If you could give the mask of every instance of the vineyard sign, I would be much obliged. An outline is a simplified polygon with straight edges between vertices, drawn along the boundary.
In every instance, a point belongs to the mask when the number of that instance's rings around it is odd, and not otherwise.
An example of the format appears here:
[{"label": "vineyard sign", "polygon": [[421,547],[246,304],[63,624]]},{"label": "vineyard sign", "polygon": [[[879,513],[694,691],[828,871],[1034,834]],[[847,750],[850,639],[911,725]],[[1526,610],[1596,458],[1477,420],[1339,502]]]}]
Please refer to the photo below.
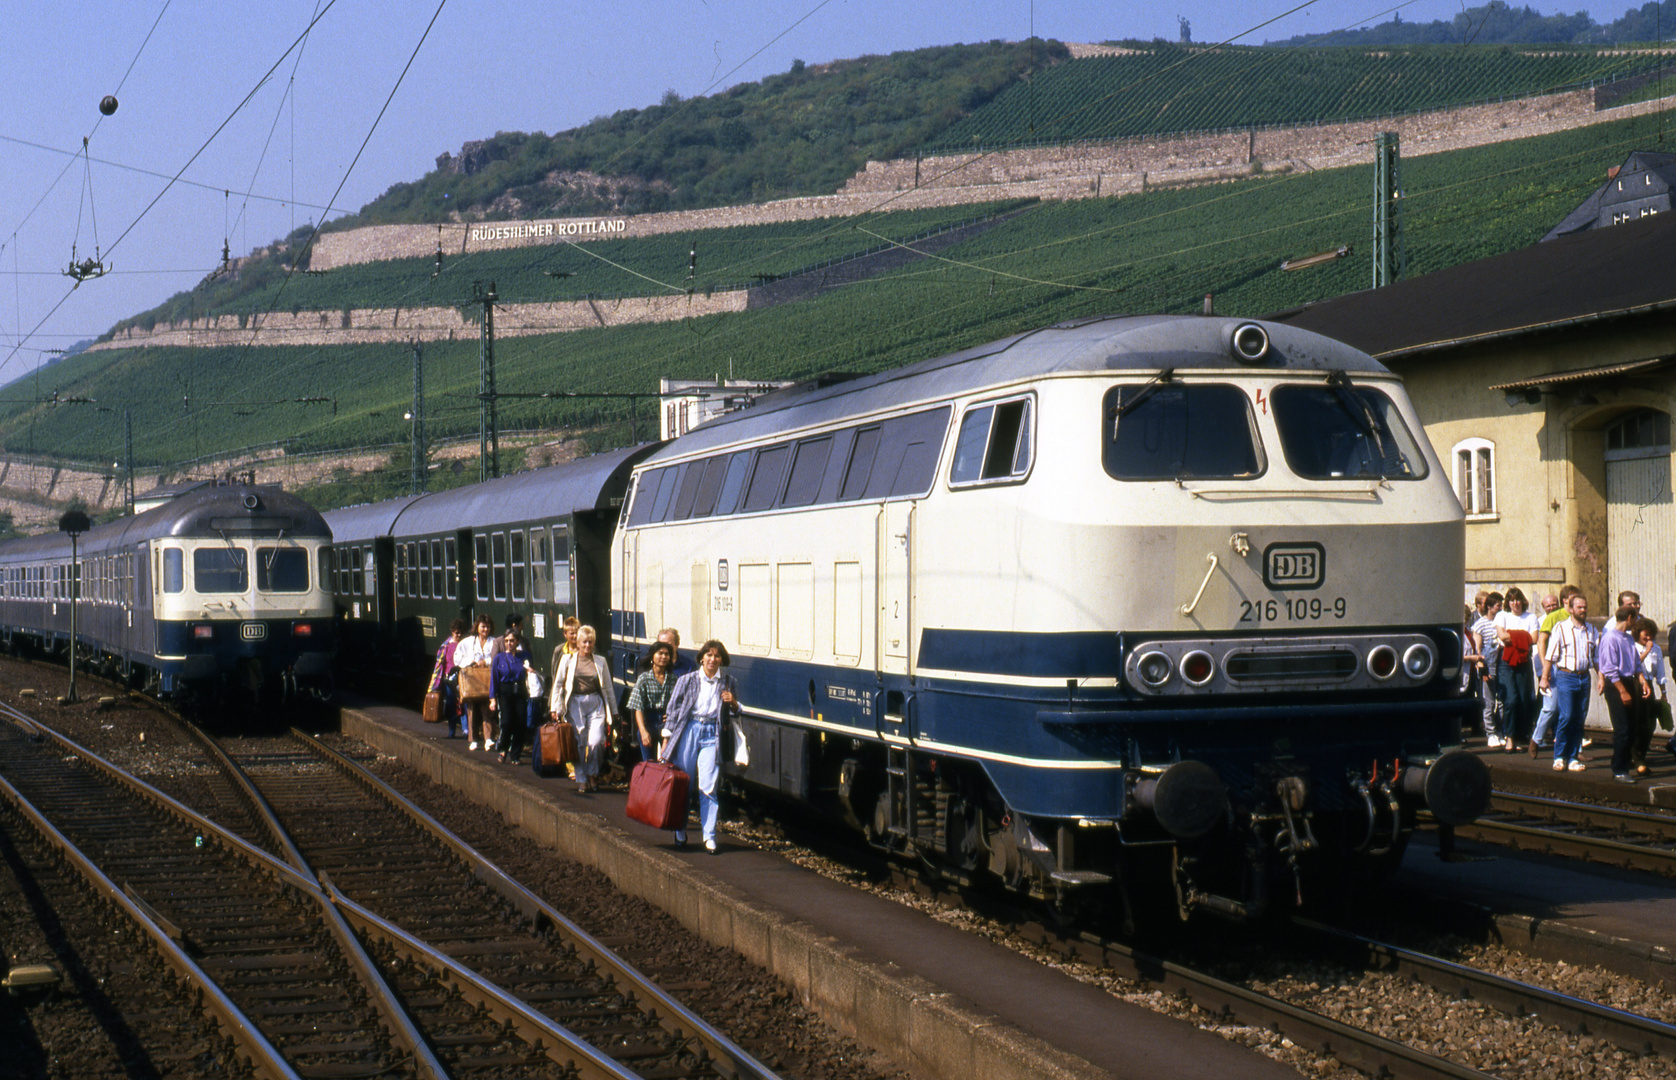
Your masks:
[{"label": "vineyard sign", "polygon": [[626,219],[592,219],[577,221],[560,221],[512,223],[471,227],[469,238],[473,242],[488,241],[533,239],[558,236],[575,236],[620,234],[626,232]]}]

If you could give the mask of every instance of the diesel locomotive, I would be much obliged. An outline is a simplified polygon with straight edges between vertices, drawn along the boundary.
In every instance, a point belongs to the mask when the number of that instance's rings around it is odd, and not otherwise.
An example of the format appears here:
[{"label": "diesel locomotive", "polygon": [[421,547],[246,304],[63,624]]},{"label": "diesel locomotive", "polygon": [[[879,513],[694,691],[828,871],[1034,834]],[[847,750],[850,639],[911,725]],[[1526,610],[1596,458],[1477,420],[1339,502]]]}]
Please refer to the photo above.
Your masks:
[{"label": "diesel locomotive", "polygon": [[740,790],[810,805],[862,831],[871,842],[962,879],[981,873],[1057,905],[1153,905],[1244,920],[1293,903],[1314,885],[1374,875],[1398,862],[1422,808],[1445,826],[1470,822],[1488,805],[1488,771],[1461,747],[1463,511],[1397,377],[1360,351],[1280,323],[1159,315],[1069,322],[876,375],[786,389],[673,440],[436,495],[335,512],[332,576],[344,622],[369,648],[425,668],[455,614],[522,612],[543,661],[565,613],[594,624],[624,674],[664,625],[678,628],[688,649],[713,636],[728,644],[742,689],[750,762],[728,776]]}]

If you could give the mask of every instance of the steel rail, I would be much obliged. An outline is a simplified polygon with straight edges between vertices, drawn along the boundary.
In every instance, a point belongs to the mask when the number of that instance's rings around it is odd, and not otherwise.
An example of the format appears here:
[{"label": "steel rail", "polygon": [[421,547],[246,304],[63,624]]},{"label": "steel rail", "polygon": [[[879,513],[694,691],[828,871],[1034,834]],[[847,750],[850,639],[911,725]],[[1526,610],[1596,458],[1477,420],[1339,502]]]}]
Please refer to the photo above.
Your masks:
[{"label": "steel rail", "polygon": [[572,1068],[582,1080],[641,1080],[638,1076],[563,1026],[464,965],[360,905],[335,889],[328,879],[324,883],[328,896],[362,932],[386,945],[407,960],[430,969],[440,981],[451,985],[465,1000],[514,1028],[522,1038],[556,1063]]},{"label": "steel rail", "polygon": [[217,742],[192,724],[183,725],[228,780],[289,865],[313,884],[309,892],[344,956],[348,959],[394,1042],[407,1054],[419,1076],[428,1080],[448,1080],[450,1074],[427,1042],[391,987],[336,906],[330,902],[318,876],[301,854],[268,803],[245,773]]},{"label": "steel rail", "polygon": [[1676,815],[1649,812],[1622,807],[1570,802],[1558,799],[1511,792],[1493,792],[1491,809],[1554,821],[1591,827],[1608,826],[1670,842],[1676,842]]},{"label": "steel rail", "polygon": [[148,907],[114,882],[38,810],[6,778],[0,776],[0,794],[62,858],[76,868],[94,890],[130,919],[141,931],[165,966],[183,981],[197,1005],[237,1049],[255,1074],[270,1080],[301,1080],[297,1073],[254,1024],[209,975],[192,960],[171,933],[146,914]]},{"label": "steel rail", "polygon": [[294,739],[402,812],[464,862],[475,877],[504,898],[540,929],[550,929],[630,998],[645,1003],[663,1029],[679,1037],[694,1037],[716,1066],[731,1065],[731,1071],[744,1080],[779,1080],[775,1073],[540,898],[383,781],[356,762],[294,727],[290,732]]},{"label": "steel rail", "polygon": [[[0,714],[21,721],[109,777],[172,814],[176,818],[208,838],[218,838],[253,867],[271,873],[307,896],[314,904],[384,1024],[398,1051],[406,1053],[417,1074],[427,1080],[448,1080],[449,1074],[412,1022],[395,993],[355,937],[341,913],[329,902],[316,877],[306,864],[292,866],[75,742],[68,736],[6,704],[0,702]],[[238,786],[241,775],[235,767],[227,776]],[[245,797],[255,797],[258,808],[266,805],[252,788]]]},{"label": "steel rail", "polygon": [[1513,1015],[1532,1015],[1567,1030],[1602,1038],[1630,1052],[1676,1057],[1676,1025],[1487,972],[1437,957],[1382,942],[1301,917],[1292,918],[1293,927],[1316,936],[1350,956],[1359,956],[1363,966],[1406,976],[1434,989],[1483,1002]]},{"label": "steel rail", "polygon": [[[1676,876],[1676,847],[1661,847],[1651,835],[1646,842],[1591,835],[1554,826],[1481,817],[1470,825],[1455,827],[1456,839],[1475,840],[1523,851],[1572,858],[1620,868]],[[1618,826],[1650,825],[1662,830],[1670,820],[1661,815],[1498,793],[1492,805],[1505,800],[1504,809],[1527,816],[1546,816],[1556,822],[1587,827],[1596,822],[1609,821]],[[1517,808],[1521,801],[1536,808],[1531,813]]]},{"label": "steel rail", "polygon": [[1399,1080],[1494,1080],[1488,1074],[1292,1004],[1086,932],[1070,937],[1036,924],[1029,924],[1043,944],[1059,944],[1068,955],[1114,970],[1130,978],[1185,995],[1202,1009],[1284,1034],[1294,1042],[1307,1045],[1367,1074]]}]

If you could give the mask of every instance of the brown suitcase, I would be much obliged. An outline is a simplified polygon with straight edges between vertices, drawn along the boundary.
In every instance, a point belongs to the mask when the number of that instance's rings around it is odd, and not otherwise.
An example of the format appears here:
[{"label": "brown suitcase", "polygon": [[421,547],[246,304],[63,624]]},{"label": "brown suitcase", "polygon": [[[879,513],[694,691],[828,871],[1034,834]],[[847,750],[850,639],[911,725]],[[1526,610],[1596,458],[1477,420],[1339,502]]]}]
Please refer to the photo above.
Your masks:
[{"label": "brown suitcase", "polygon": [[559,721],[550,721],[542,726],[540,735],[541,741],[541,757],[544,765],[553,766],[575,763],[580,759],[575,729],[570,723]]},{"label": "brown suitcase", "polygon": [[488,664],[459,667],[459,689],[462,700],[469,702],[488,700],[493,696],[491,668]]},{"label": "brown suitcase", "polygon": [[439,723],[444,721],[443,712],[443,695],[438,691],[431,691],[426,694],[424,701],[422,714],[425,723]]}]

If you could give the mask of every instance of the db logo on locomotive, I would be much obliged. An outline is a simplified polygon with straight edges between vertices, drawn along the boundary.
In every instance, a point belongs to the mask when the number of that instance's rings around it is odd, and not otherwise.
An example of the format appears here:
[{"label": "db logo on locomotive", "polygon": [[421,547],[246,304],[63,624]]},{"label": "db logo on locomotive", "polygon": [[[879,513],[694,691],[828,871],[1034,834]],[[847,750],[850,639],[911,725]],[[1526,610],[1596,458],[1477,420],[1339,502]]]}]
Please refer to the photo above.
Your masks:
[{"label": "db logo on locomotive", "polygon": [[1263,571],[1265,584],[1272,589],[1279,590],[1316,588],[1323,584],[1325,553],[1322,544],[1312,542],[1273,543],[1264,550]]}]

